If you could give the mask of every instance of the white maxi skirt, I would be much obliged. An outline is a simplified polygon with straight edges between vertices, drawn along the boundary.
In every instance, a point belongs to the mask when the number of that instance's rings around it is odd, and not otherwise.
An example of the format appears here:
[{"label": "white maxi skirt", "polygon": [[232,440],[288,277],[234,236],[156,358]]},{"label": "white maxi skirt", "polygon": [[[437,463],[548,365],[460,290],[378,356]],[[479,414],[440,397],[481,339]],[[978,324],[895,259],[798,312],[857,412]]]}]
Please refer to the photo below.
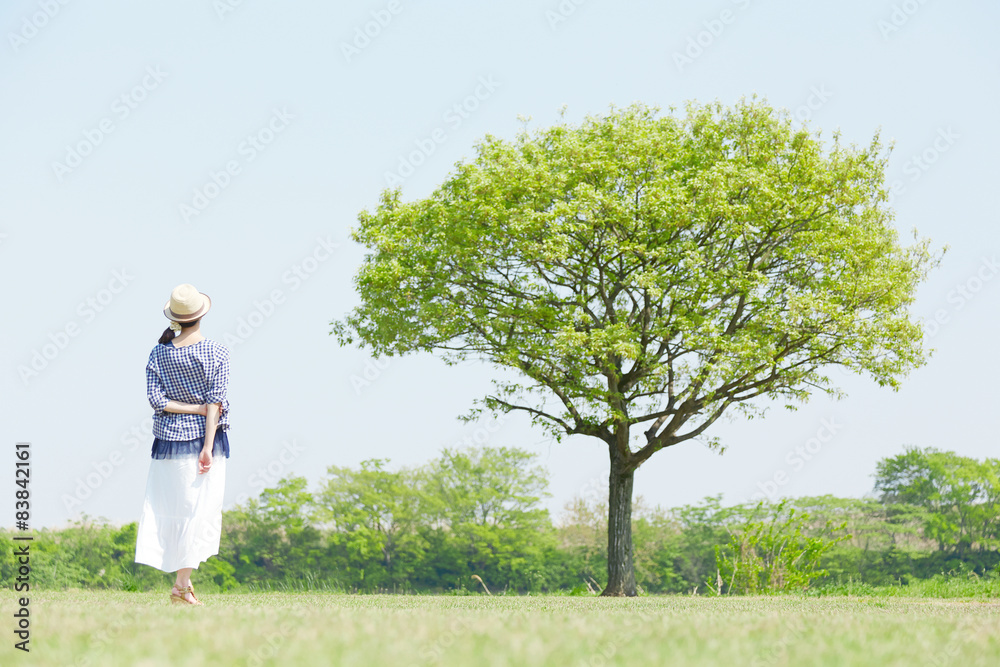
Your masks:
[{"label": "white maxi skirt", "polygon": [[151,460],[143,509],[138,526],[135,562],[149,565],[165,572],[174,572],[183,568],[194,568],[219,552],[226,465],[227,457],[213,456],[211,470],[204,474],[198,474],[198,457]]}]

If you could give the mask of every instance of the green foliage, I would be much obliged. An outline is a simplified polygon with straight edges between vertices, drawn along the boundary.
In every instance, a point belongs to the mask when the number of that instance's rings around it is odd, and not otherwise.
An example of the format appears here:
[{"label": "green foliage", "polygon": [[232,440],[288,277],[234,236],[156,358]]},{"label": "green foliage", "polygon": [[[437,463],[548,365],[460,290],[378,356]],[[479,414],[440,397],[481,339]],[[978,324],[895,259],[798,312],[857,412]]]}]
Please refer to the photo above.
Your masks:
[{"label": "green foliage", "polygon": [[236,569],[233,565],[216,557],[211,557],[198,568],[199,575],[199,579],[211,581],[217,588],[223,592],[236,589],[238,586],[238,582],[234,576]]},{"label": "green foliage", "polygon": [[418,469],[390,471],[385,460],[362,461],[360,471],[332,466],[313,501],[312,518],[326,529],[324,565],[332,570],[342,584],[357,590],[398,590],[412,586],[435,589],[477,590],[481,585],[471,579],[478,575],[493,590],[535,591],[553,587],[549,571],[556,542],[547,512],[538,506],[545,494],[548,482],[545,472],[534,464],[535,455],[514,448],[484,447],[461,450],[445,449],[439,458]]},{"label": "green foliage", "polygon": [[721,503],[721,495],[704,498],[701,504],[683,506],[673,511],[679,530],[679,555],[674,564],[675,569],[684,582],[685,588],[689,591],[698,591],[704,582],[717,572],[716,564],[715,547],[726,542],[729,538],[730,531],[728,526],[741,517],[741,508],[724,508]]},{"label": "green foliage", "polygon": [[279,579],[290,574],[298,575],[305,569],[317,567],[325,555],[319,530],[311,524],[307,513],[312,496],[306,489],[307,481],[303,476],[279,480],[275,487],[263,490],[259,497],[223,513],[223,529],[219,558],[233,567],[233,572],[227,572],[224,568],[212,570],[212,577],[223,590],[232,585],[233,580],[243,583],[255,583],[271,579]]},{"label": "green foliage", "polygon": [[903,454],[880,461],[877,467],[875,488],[884,504],[908,507],[923,511],[922,520],[925,537],[936,541],[940,550],[952,550],[963,553],[974,548],[983,551],[996,548],[1000,543],[1000,459],[988,459],[981,461],[934,449],[908,448]]},{"label": "green foliage", "polygon": [[907,583],[875,585],[860,581],[849,579],[844,583],[833,583],[815,588],[808,593],[812,595],[829,596],[903,597],[946,598],[1000,598],[1000,576],[994,571],[981,576],[973,572],[963,573],[957,572],[939,573],[924,579],[914,579]]},{"label": "green foliage", "polygon": [[500,447],[496,448],[469,448],[464,450],[444,449],[440,457],[430,463],[426,471],[426,498],[428,510],[435,519],[452,528],[467,524],[481,525],[521,526],[532,529],[547,522],[547,513],[536,506],[547,494],[548,478],[545,470],[532,464],[536,455],[517,449]]},{"label": "green foliage", "polygon": [[606,577],[607,565],[607,503],[591,497],[582,499],[578,497],[567,503],[556,529],[557,546],[568,574],[567,583],[571,588],[581,584],[593,590],[601,590]]},{"label": "green foliage", "polygon": [[[162,580],[154,570],[134,563],[137,528],[136,522],[117,527],[85,515],[60,530],[45,529],[32,532],[33,539],[30,544],[31,560],[31,585],[46,589],[83,588],[110,588],[134,591],[148,589]],[[0,578],[5,586],[12,588],[17,567],[14,559],[7,556],[0,563]],[[12,554],[16,544],[11,533],[0,529],[0,548],[4,554]]]},{"label": "green foliage", "polygon": [[[904,247],[892,223],[885,177],[886,156],[877,134],[867,146],[843,145],[837,132],[829,145],[784,113],[755,98],[732,106],[690,103],[679,116],[637,104],[573,125],[562,123],[508,141],[488,135],[477,145],[474,160],[460,164],[428,198],[403,203],[400,189],[384,191],[374,211],[361,211],[351,237],[369,251],[355,279],[361,303],[343,319],[330,324],[341,345],[360,343],[378,356],[433,351],[450,364],[474,357],[516,372],[516,380],[494,380],[494,392],[478,400],[471,413],[523,411],[555,438],[578,433],[598,438],[607,444],[614,482],[629,489],[633,473],[657,451],[703,435],[729,408],[753,415],[763,410],[762,396],[793,406],[814,391],[840,393],[824,369],[835,364],[897,389],[901,377],[926,361],[921,326],[909,313],[917,287],[937,261],[925,240]],[[607,587],[617,594],[634,595],[630,525],[617,525],[608,572],[618,579]],[[617,493],[616,505],[633,499]],[[617,505],[610,516],[625,516]]]},{"label": "green foliage", "polygon": [[[810,516],[790,506],[789,501],[783,501],[774,506],[759,503],[754,513],[731,535],[728,545],[715,547],[717,570],[717,577],[713,593],[746,594],[773,593],[806,589],[812,580],[827,573],[817,567],[823,555],[838,542],[848,538],[842,535],[828,539],[822,536],[807,536],[806,531]],[[846,522],[834,527],[827,524],[824,531],[833,534],[843,531]]]},{"label": "green foliage", "polygon": [[[254,498],[224,514],[220,554],[201,565],[195,577],[205,591],[299,591],[442,592],[466,595],[485,595],[479,576],[493,594],[562,591],[583,595],[598,594],[606,584],[607,514],[606,489],[571,500],[555,524],[539,503],[547,495],[547,474],[533,455],[516,448],[487,447],[445,451],[420,468],[393,470],[382,459],[363,462],[358,468],[332,467],[313,493],[302,476],[283,479]],[[920,506],[920,497],[905,496],[906,504],[888,504],[876,498],[806,497],[766,506],[724,506],[719,495],[692,505],[669,509],[648,506],[638,497],[633,512],[634,559],[638,588],[645,593],[767,592],[799,590],[835,592],[894,590],[893,595],[996,595],[1000,552],[994,548],[965,550],[941,549],[927,519],[936,511],[951,512],[947,504]],[[85,517],[64,529],[36,531],[32,545],[32,582],[43,589],[100,588],[140,591],[162,588],[169,575],[133,562],[137,524],[117,527]],[[13,559],[0,559],[0,575],[5,586],[12,586],[16,571]],[[0,547],[9,554],[14,548],[13,534],[0,530]]]},{"label": "green foliage", "polygon": [[385,467],[388,461],[372,459],[361,462],[361,470],[330,466],[326,480],[314,498],[314,518],[333,530],[327,537],[328,548],[339,568],[351,583],[363,589],[398,587],[413,575],[413,564],[425,547],[424,541],[416,529],[421,520],[423,508],[422,494],[416,473],[407,469],[391,473]]},{"label": "green foliage", "polygon": [[440,457],[425,468],[424,496],[430,522],[442,534],[437,546],[450,551],[442,561],[451,564],[452,574],[468,580],[474,574],[496,587],[525,591],[536,591],[545,587],[545,577],[540,570],[546,552],[554,548],[552,530],[547,511],[537,506],[547,492],[548,481],[546,472],[534,464],[535,455],[518,449],[485,447],[460,450],[445,449]]}]

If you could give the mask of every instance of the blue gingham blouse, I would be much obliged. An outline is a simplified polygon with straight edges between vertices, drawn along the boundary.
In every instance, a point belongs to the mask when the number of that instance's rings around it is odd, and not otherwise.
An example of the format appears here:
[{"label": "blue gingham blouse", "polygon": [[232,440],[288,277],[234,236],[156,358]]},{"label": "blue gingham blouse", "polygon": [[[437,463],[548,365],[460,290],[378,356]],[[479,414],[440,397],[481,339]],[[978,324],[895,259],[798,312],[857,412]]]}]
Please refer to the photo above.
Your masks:
[{"label": "blue gingham blouse", "polygon": [[164,408],[169,400],[194,404],[222,403],[218,429],[224,436],[229,426],[229,402],[227,398],[229,375],[229,350],[223,345],[207,338],[194,344],[175,348],[172,343],[156,345],[150,354],[146,369],[147,391],[148,400],[154,411],[153,435],[156,439],[170,441],[190,441],[205,438],[205,417],[201,415],[165,412]]}]

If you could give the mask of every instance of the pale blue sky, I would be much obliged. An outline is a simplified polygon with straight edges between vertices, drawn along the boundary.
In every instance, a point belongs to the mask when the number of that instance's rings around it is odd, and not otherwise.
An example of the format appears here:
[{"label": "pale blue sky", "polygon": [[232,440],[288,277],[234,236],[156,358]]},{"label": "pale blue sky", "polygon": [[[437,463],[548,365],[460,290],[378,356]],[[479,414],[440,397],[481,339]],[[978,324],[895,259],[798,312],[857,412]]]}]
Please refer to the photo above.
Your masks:
[{"label": "pale blue sky", "polygon": [[755,93],[852,142],[867,143],[876,131],[896,143],[888,174],[898,183],[897,224],[951,248],[942,266],[921,289],[916,314],[941,320],[931,340],[938,353],[895,393],[856,377],[841,376],[849,398],[835,403],[820,396],[793,413],[774,409],[763,419],[718,424],[714,430],[729,448],[722,457],[693,442],[659,453],[637,473],[635,490],[651,504],[677,506],[719,493],[735,504],[765,487],[785,495],[869,493],[875,462],[910,445],[942,447],[975,457],[994,455],[998,323],[997,129],[1000,7],[994,2],[870,1],[811,3],[751,0],[686,3],[585,1],[280,3],[259,0],[158,3],[17,1],[0,9],[0,118],[5,136],[0,178],[0,277],[4,285],[1,439],[12,469],[14,442],[32,442],[33,526],[57,526],[82,512],[120,522],[138,519],[150,445],[143,367],[165,321],[160,310],[174,285],[190,281],[215,300],[203,332],[232,347],[232,447],[226,494],[228,506],[288,473],[319,480],[328,465],[354,466],[367,457],[391,458],[393,465],[419,465],[464,440],[527,448],[550,469],[553,513],[576,495],[598,493],[607,471],[607,451],[583,437],[554,444],[516,415],[499,424],[464,425],[455,419],[489,388],[490,368],[472,364],[450,368],[430,356],[396,359],[364,376],[368,354],[338,347],[327,326],[355,303],[352,280],[363,252],[346,238],[359,210],[374,207],[387,175],[422,144],[428,154],[403,182],[404,198],[426,196],[485,133],[512,137],[525,114],[535,128],[550,124],[564,104],[571,120],[637,101],[666,108],[690,100],[732,102]]}]

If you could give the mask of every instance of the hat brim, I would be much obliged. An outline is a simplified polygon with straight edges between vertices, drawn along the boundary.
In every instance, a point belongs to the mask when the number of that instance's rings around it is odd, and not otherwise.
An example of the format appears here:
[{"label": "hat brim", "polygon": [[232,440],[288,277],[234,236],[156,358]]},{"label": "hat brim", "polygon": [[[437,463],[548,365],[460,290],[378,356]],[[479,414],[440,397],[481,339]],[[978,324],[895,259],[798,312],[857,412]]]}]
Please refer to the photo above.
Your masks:
[{"label": "hat brim", "polygon": [[177,314],[170,310],[170,300],[164,305],[164,315],[169,319],[181,323],[193,322],[203,317],[208,313],[211,307],[211,299],[207,294],[198,292],[203,298],[202,307],[193,313],[187,314]]}]

